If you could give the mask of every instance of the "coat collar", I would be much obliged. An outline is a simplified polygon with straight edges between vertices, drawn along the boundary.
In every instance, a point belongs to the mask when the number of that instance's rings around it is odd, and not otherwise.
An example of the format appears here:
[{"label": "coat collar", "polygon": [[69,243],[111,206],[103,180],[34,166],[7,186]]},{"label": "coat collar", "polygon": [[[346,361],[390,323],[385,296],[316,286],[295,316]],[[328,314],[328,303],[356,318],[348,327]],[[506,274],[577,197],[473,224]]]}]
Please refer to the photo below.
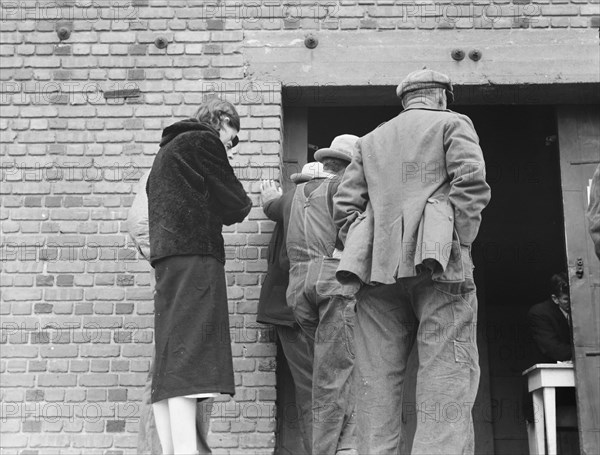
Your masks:
[{"label": "coat collar", "polygon": [[406,112],[412,110],[427,110],[432,111],[449,112],[453,112],[448,109],[439,109],[432,107],[426,103],[420,102],[416,102],[412,103],[409,107],[405,108],[402,112]]}]

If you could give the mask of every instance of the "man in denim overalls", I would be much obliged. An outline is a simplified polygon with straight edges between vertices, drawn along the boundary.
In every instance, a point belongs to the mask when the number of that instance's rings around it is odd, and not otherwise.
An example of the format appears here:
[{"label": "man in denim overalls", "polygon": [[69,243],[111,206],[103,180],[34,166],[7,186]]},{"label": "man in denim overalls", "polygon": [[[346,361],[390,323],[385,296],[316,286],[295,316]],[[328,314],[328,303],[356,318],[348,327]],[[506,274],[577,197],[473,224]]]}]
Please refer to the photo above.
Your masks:
[{"label": "man in denim overalls", "polygon": [[354,145],[358,137],[351,135],[341,135],[333,140],[331,147],[318,150],[314,157],[323,163],[324,170],[332,173],[330,177],[312,180],[297,187],[293,199],[287,237],[287,249],[290,262],[290,281],[287,293],[287,300],[300,327],[313,343],[314,350],[312,398],[313,420],[312,454],[316,455],[355,454],[354,425],[354,403],[351,380],[354,360],[353,343],[354,300],[352,296],[343,296],[334,274],[327,267],[336,247],[337,229],[332,219],[333,199],[340,178],[351,159]]}]

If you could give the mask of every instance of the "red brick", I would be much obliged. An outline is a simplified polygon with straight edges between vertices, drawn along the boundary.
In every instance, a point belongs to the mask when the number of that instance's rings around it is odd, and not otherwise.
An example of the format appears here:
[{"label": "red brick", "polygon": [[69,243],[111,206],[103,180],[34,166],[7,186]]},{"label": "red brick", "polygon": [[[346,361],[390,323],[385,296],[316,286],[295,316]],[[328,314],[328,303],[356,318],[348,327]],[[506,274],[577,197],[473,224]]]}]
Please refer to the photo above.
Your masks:
[{"label": "red brick", "polygon": [[77,382],[77,376],[74,374],[40,374],[37,378],[38,387],[72,387],[76,386]]},{"label": "red brick", "polygon": [[2,439],[2,445],[4,449],[17,448],[22,448],[27,447],[28,440],[28,436],[19,434],[10,434],[6,433],[8,434],[3,434]]},{"label": "red brick", "polygon": [[150,345],[137,345],[126,345],[122,347],[122,357],[150,357],[154,352],[154,346]]},{"label": "red brick", "polygon": [[41,300],[42,296],[42,289],[21,289],[13,288],[11,289],[3,289],[2,294],[3,300],[8,301],[16,301]]},{"label": "red brick", "polygon": [[[48,372],[51,373],[67,373],[68,371],[68,361],[63,359],[59,360],[54,360],[49,362],[48,365]],[[60,394],[61,392],[64,396],[64,392],[60,390]],[[48,401],[51,401],[48,397],[47,398]],[[60,398],[60,401],[62,401],[62,398]]]},{"label": "red brick", "polygon": [[274,447],[275,443],[275,437],[269,434],[254,433],[256,434],[249,434],[241,435],[240,440],[240,447],[245,448],[257,448]]},{"label": "red brick", "polygon": [[120,352],[120,346],[116,345],[110,345],[106,346],[102,345],[93,344],[91,345],[82,345],[80,349],[81,353],[81,357],[97,357],[101,358],[108,357],[118,357]]},{"label": "red brick", "polygon": [[46,300],[51,301],[79,301],[83,299],[83,289],[46,289],[44,295]]},{"label": "red brick", "polygon": [[126,292],[122,289],[115,289],[108,288],[106,289],[85,289],[85,296],[86,300],[103,300],[116,301],[123,300]]},{"label": "red brick", "polygon": [[118,375],[114,374],[85,374],[79,376],[79,385],[85,387],[109,387],[118,385]]},{"label": "red brick", "polygon": [[52,345],[48,346],[40,346],[40,356],[43,358],[73,358],[78,356],[79,347],[75,345]]},{"label": "red brick", "polygon": [[573,5],[541,5],[541,15],[546,16],[573,16],[579,14],[579,6]]}]

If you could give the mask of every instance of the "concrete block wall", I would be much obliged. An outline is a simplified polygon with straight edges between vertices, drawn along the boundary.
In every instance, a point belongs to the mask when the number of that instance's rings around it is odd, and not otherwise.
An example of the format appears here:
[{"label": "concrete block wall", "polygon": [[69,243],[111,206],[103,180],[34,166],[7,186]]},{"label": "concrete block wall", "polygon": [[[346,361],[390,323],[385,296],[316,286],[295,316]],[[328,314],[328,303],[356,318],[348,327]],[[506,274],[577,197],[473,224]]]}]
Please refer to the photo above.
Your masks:
[{"label": "concrete block wall", "polygon": [[[245,30],[278,30],[302,38],[307,31],[334,30],[343,33],[375,33],[379,30],[423,29],[423,33],[451,33],[459,29],[557,28],[599,28],[600,16],[597,0],[528,0],[407,2],[387,0],[325,1],[238,0],[234,1],[173,0],[11,1],[0,3],[0,67],[1,233],[2,298],[0,306],[1,453],[55,454],[86,453],[135,454],[141,396],[153,347],[153,306],[147,264],[138,257],[128,238],[125,222],[137,180],[151,165],[163,127],[192,114],[205,96],[214,92],[235,103],[243,120],[235,168],[256,205],[245,222],[225,229],[229,305],[237,392],[234,400],[223,399],[214,407],[211,440],[217,454],[272,453],[275,443],[275,347],[271,328],[255,323],[256,305],[266,267],[266,250],[273,227],[257,204],[259,179],[277,177],[282,139],[282,109],[281,80],[256,80],[244,56]],[[154,44],[160,36],[169,44],[162,50]],[[61,41],[56,32],[62,28],[71,36]]]}]

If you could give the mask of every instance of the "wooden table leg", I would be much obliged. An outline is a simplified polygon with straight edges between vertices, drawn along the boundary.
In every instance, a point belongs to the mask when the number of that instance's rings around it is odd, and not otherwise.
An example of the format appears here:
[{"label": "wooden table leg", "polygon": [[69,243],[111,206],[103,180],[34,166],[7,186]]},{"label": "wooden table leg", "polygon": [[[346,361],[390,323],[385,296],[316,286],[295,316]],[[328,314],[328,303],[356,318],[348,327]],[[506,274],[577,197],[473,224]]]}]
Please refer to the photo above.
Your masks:
[{"label": "wooden table leg", "polygon": [[526,424],[526,428],[528,439],[528,441],[529,455],[533,455],[537,454],[537,451],[535,435],[535,424],[534,422],[530,422],[526,420],[525,422]]},{"label": "wooden table leg", "polygon": [[544,401],[542,389],[537,389],[532,392],[533,397],[534,415],[533,421],[536,445],[536,455],[546,455],[545,446],[544,429],[545,425],[544,408]]},{"label": "wooden table leg", "polygon": [[555,389],[554,387],[543,387],[544,412],[545,420],[546,436],[548,447],[548,455],[557,455],[557,441],[556,418]]}]

